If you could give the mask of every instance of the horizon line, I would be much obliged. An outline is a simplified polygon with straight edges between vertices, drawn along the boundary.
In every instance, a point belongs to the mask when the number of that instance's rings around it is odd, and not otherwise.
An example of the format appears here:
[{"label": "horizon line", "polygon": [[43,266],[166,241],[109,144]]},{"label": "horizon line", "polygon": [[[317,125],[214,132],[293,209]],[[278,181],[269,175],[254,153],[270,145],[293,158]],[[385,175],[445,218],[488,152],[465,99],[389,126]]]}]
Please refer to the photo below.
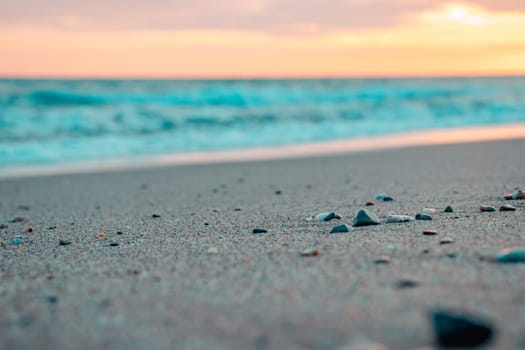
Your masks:
[{"label": "horizon line", "polygon": [[141,76],[125,75],[120,76],[104,75],[47,75],[43,74],[27,75],[20,75],[0,74],[0,80],[325,80],[366,79],[422,79],[445,78],[518,78],[525,77],[525,72],[511,73],[473,73],[457,74],[453,73],[447,74],[377,74],[347,75],[343,74],[339,75],[271,75],[266,76],[256,75],[210,75],[194,76],[172,75],[161,76],[155,75],[147,76],[139,75]]}]

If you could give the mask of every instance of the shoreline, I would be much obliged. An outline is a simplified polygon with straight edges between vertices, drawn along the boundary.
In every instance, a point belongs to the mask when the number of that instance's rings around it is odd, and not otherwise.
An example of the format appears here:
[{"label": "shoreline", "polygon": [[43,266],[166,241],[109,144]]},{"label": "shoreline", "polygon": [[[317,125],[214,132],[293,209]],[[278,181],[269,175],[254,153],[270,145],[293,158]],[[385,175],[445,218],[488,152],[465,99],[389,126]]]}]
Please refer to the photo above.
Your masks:
[{"label": "shoreline", "polygon": [[5,169],[0,169],[0,180],[24,177],[30,177],[56,175],[100,173],[163,167],[199,164],[232,163],[272,160],[303,158],[346,154],[423,146],[471,143],[504,140],[521,139],[525,138],[525,123],[512,124],[428,130],[386,135],[302,144],[263,147],[250,149],[181,153],[145,156],[134,158],[122,158],[65,164],[58,165],[54,164],[38,166],[16,166]]}]

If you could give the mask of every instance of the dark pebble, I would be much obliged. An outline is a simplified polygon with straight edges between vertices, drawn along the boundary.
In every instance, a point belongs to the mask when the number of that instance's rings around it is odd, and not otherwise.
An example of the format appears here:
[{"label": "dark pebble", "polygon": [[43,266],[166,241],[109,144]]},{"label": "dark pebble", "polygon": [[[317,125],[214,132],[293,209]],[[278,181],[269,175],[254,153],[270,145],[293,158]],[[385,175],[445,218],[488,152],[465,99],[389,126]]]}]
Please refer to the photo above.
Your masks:
[{"label": "dark pebble", "polygon": [[48,298],[47,296],[47,301],[52,304],[53,304],[57,303],[58,299],[56,296],[49,296]]},{"label": "dark pebble", "polygon": [[379,258],[374,261],[375,264],[389,264],[391,259],[389,259],[391,258],[387,256],[383,256]]},{"label": "dark pebble", "polygon": [[59,240],[59,245],[63,246],[70,245],[71,243],[71,241],[67,240],[61,240],[63,239]]},{"label": "dark pebble", "polygon": [[347,225],[346,224],[342,224],[342,225],[335,226],[330,232],[331,233],[344,233],[349,232],[349,229]]},{"label": "dark pebble", "polygon": [[30,210],[30,207],[26,205],[20,205],[16,208],[20,210],[24,210],[26,211]]},{"label": "dark pebble", "polygon": [[12,223],[18,223],[28,221],[28,219],[24,217],[16,217],[14,218],[8,222]]},{"label": "dark pebble", "polygon": [[436,341],[441,346],[450,348],[455,347],[472,347],[481,345],[489,341],[495,332],[489,323],[474,316],[440,310],[436,310],[431,313],[431,318]]},{"label": "dark pebble", "polygon": [[276,195],[281,195],[282,193],[282,191],[280,190],[278,190],[276,191],[275,192]]},{"label": "dark pebble", "polygon": [[27,227],[23,229],[23,232],[26,233],[32,233],[34,231],[32,227]]},{"label": "dark pebble", "polygon": [[454,243],[454,239],[450,238],[446,237],[448,238],[443,238],[440,242],[441,245],[450,244]]},{"label": "dark pebble", "polygon": [[152,216],[150,217],[155,218],[159,218],[162,216],[158,214],[152,214]]},{"label": "dark pebble", "polygon": [[444,212],[448,213],[452,213],[453,212],[453,208],[451,206],[447,206],[444,211]]},{"label": "dark pebble", "polygon": [[117,242],[110,242],[109,246],[113,247],[118,246],[119,246],[119,243]]},{"label": "dark pebble", "polygon": [[8,227],[8,226],[4,224],[0,224],[0,229],[7,229]]},{"label": "dark pebble", "polygon": [[50,226],[49,225],[48,230],[52,230],[56,229],[56,226]]},{"label": "dark pebble", "polygon": [[516,208],[514,206],[507,204],[503,205],[498,209],[501,211],[516,211]]},{"label": "dark pebble", "polygon": [[494,207],[490,206],[480,206],[480,208],[479,208],[481,212],[494,212],[496,211]]},{"label": "dark pebble", "polygon": [[451,253],[447,254],[448,259],[449,258],[452,258],[453,259],[457,257],[457,253]]},{"label": "dark pebble", "polygon": [[116,234],[121,235],[124,233],[121,231],[117,231]]},{"label": "dark pebble", "polygon": [[425,230],[423,230],[422,233],[424,235],[431,236],[439,234],[437,232],[437,231],[429,229]]},{"label": "dark pebble", "polygon": [[235,208],[234,211],[240,211],[243,209],[239,208]]},{"label": "dark pebble", "polygon": [[375,205],[374,202],[366,202],[365,206],[374,206]]},{"label": "dark pebble", "polygon": [[262,233],[266,233],[269,232],[265,229],[257,228],[255,228],[251,231],[255,234]]},{"label": "dark pebble", "polygon": [[210,224],[206,222],[205,221],[204,225],[207,226]]},{"label": "dark pebble", "polygon": [[401,280],[396,283],[396,287],[400,289],[411,288],[417,287],[420,284],[416,281],[408,279],[407,279],[405,280]]},{"label": "dark pebble", "polygon": [[353,226],[357,227],[362,226],[376,225],[380,224],[380,222],[378,218],[375,214],[370,211],[366,209],[359,209],[353,221]]}]

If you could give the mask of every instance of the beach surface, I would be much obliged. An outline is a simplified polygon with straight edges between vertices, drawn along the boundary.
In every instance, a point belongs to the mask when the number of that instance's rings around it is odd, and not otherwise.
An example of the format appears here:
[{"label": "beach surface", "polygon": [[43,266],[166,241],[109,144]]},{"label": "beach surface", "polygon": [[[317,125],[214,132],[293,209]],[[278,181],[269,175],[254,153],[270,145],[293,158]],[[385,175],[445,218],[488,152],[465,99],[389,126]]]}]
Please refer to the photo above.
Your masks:
[{"label": "beach surface", "polygon": [[[0,223],[8,226],[0,230],[0,349],[384,349],[435,348],[429,312],[437,307],[473,313],[491,323],[496,333],[488,349],[525,349],[525,264],[500,264],[490,261],[502,248],[525,246],[525,201],[504,201],[503,195],[525,185],[525,139],[476,143],[426,146],[360,152],[343,155],[252,162],[188,165],[93,174],[72,174],[0,180]],[[356,211],[371,200],[376,204],[367,208],[379,216],[382,225],[350,228],[349,233],[329,234],[333,227],[346,222],[350,227]],[[437,209],[432,221],[386,224],[386,216],[391,212],[413,215],[428,207]],[[340,213],[344,218],[328,222],[306,221],[306,217],[329,211]],[[382,203],[374,198],[379,192],[387,192],[396,200]],[[319,251],[319,256],[303,257],[300,253],[311,246]],[[508,202],[518,209],[513,212],[501,212],[497,209]],[[496,212],[479,212],[480,205],[494,205]],[[436,236],[421,235],[426,228],[438,231]],[[391,258],[388,264],[376,264],[383,255]],[[252,234],[254,228],[265,228],[268,233]],[[16,235],[21,235],[21,244],[11,244]],[[452,244],[439,244],[446,237],[454,239]],[[455,212],[442,212],[449,204]]]}]

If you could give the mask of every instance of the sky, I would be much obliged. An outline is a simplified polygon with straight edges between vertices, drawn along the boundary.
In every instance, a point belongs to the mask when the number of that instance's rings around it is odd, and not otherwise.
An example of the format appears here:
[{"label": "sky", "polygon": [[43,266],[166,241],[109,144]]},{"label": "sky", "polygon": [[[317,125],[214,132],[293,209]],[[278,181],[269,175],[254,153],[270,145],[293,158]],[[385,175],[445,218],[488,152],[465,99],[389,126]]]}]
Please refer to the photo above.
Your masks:
[{"label": "sky", "polygon": [[481,0],[459,1],[423,0],[139,0],[0,0],[0,76],[10,77],[179,78],[326,77],[525,75],[525,0]]}]

